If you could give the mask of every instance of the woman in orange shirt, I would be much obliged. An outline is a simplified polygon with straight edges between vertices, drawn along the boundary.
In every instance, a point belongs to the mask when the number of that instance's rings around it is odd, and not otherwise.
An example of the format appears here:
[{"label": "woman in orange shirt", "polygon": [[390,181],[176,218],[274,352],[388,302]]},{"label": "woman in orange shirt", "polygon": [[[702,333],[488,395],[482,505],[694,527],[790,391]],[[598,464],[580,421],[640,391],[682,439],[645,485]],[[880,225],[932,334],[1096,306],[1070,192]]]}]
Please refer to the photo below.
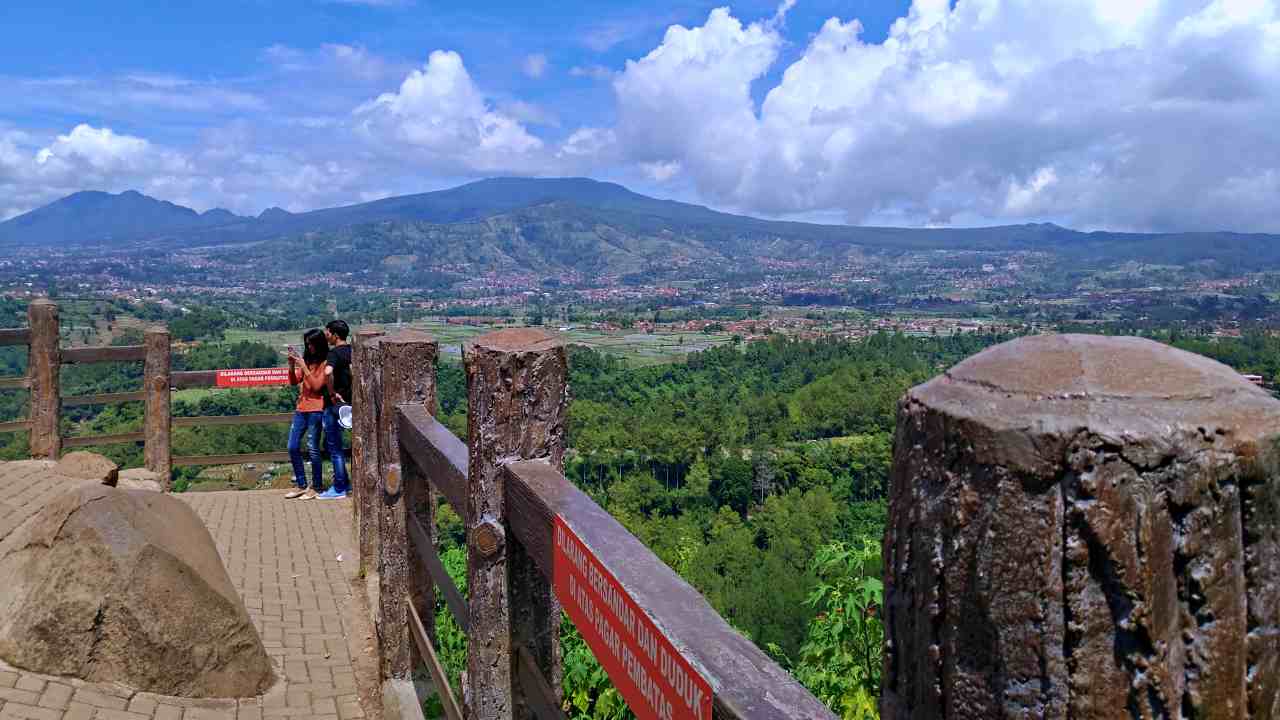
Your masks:
[{"label": "woman in orange shirt", "polygon": [[[326,389],[325,365],[328,352],[328,345],[322,330],[312,328],[303,335],[304,355],[300,359],[291,347],[288,358],[290,383],[299,386],[299,395],[290,432],[288,449],[294,473],[296,489],[285,495],[287,499],[313,499],[323,487],[322,472],[322,459],[319,447],[319,434],[323,419]],[[305,434],[308,440],[306,448],[312,471],[312,487],[308,488],[302,449],[302,439]]]}]

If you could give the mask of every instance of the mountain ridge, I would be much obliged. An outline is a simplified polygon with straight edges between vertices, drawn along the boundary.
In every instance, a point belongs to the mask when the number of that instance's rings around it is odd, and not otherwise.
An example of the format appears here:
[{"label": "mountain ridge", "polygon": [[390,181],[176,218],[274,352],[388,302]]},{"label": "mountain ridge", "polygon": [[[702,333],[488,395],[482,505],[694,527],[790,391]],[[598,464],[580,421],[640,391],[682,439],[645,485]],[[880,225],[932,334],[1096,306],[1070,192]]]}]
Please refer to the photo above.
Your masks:
[{"label": "mountain ridge", "polygon": [[[331,230],[343,227],[389,221],[421,221],[442,224],[469,221],[554,202],[568,202],[598,210],[617,211],[681,222],[686,225],[716,225],[756,231],[791,228],[858,228],[866,230],[920,232],[913,228],[881,228],[870,226],[823,225],[723,213],[700,205],[642,195],[615,183],[583,178],[487,178],[447,189],[295,213],[271,206],[255,216],[240,216],[219,207],[202,212],[130,190],[114,194],[97,191],[81,191],[0,223],[0,244],[36,245],[69,242],[86,245],[106,241],[139,241],[162,240],[175,231],[189,231],[197,239],[216,244],[265,239],[286,234]],[[145,212],[127,222],[100,216],[114,210],[117,214]],[[75,211],[78,227],[50,227],[46,220],[69,221]],[[982,230],[1025,226],[1005,225]]]},{"label": "mountain ridge", "polygon": [[[0,246],[84,245],[129,248],[207,247],[299,239],[322,250],[326,243],[346,242],[363,234],[380,240],[369,251],[397,245],[408,255],[421,249],[403,238],[449,237],[455,242],[488,242],[494,257],[524,257],[534,265],[552,265],[612,272],[635,264],[617,260],[642,247],[647,264],[662,262],[660,253],[735,260],[754,257],[837,257],[860,251],[887,253],[939,250],[1008,251],[1049,251],[1068,259],[1181,264],[1206,261],[1233,267],[1251,263],[1280,268],[1280,236],[1221,232],[1156,234],[1076,231],[1047,222],[973,228],[914,228],[830,225],[764,219],[720,212],[703,206],[645,196],[617,184],[584,178],[490,178],[447,189],[293,214],[275,206],[251,218],[217,208],[202,213],[131,190],[116,195],[84,190],[0,224]],[[494,240],[482,222],[504,227],[505,239]],[[564,247],[576,247],[581,256],[565,256]],[[431,255],[458,255],[432,246]]]},{"label": "mountain ridge", "polygon": [[239,221],[244,219],[222,208],[214,208],[201,213],[187,207],[145,195],[136,190],[129,190],[116,194],[101,191],[87,190],[73,193],[49,204],[0,223],[0,244],[50,245],[81,244],[86,238],[84,227],[92,228],[88,236],[96,241],[128,239],[177,230],[205,228]]}]

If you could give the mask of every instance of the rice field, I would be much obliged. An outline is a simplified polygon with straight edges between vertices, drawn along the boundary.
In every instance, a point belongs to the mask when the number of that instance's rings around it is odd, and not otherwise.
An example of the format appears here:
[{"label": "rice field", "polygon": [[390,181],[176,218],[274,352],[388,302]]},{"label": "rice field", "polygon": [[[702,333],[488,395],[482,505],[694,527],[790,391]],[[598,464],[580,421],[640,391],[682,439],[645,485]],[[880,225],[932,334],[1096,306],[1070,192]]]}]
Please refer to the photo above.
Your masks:
[{"label": "rice field", "polygon": [[[614,354],[641,365],[656,364],[680,359],[691,353],[730,342],[733,336],[727,333],[677,332],[641,333],[627,330],[610,332],[572,327],[547,326],[551,330],[560,332],[568,342],[582,345]],[[448,324],[436,321],[407,323],[403,326],[428,332],[440,343],[442,356],[446,361],[459,359],[463,342],[492,329],[487,327]],[[264,331],[233,329],[226,332],[226,339],[229,343],[244,340],[260,342],[278,349],[283,356],[287,345],[300,345],[302,331]],[[369,326],[393,332],[397,326]],[[353,333],[358,332],[363,327],[353,327]]]}]

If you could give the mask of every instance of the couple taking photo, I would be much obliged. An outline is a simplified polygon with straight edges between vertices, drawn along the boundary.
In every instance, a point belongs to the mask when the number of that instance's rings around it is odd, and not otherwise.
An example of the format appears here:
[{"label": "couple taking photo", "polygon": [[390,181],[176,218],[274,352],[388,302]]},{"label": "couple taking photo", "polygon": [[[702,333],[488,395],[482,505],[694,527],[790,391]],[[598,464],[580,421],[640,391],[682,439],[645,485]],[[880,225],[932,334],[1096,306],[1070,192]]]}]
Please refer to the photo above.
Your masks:
[{"label": "couple taking photo", "polygon": [[[288,448],[294,474],[296,488],[284,496],[288,499],[340,499],[348,496],[350,485],[345,460],[342,428],[349,426],[352,379],[351,366],[351,347],[347,342],[349,327],[344,320],[332,320],[323,329],[313,328],[303,334],[303,353],[300,357],[291,345],[288,354],[289,382],[299,387],[299,395],[289,437]],[[326,448],[333,466],[333,485],[324,490],[323,467],[319,438],[322,427]],[[308,487],[304,450],[311,467],[312,483]]]}]

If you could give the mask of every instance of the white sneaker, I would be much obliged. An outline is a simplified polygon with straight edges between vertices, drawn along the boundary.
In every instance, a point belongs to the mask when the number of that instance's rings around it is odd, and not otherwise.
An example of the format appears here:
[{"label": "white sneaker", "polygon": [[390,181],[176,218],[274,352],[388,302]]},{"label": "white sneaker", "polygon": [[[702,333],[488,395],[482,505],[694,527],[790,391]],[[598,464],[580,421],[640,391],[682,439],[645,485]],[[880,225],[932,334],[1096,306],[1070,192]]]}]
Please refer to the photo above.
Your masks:
[{"label": "white sneaker", "polygon": [[314,499],[317,497],[317,493],[313,489],[309,489],[301,495],[300,499],[307,500]]},{"label": "white sneaker", "polygon": [[285,499],[295,499],[301,496],[303,496],[306,491],[301,489],[295,489],[284,495]]}]

